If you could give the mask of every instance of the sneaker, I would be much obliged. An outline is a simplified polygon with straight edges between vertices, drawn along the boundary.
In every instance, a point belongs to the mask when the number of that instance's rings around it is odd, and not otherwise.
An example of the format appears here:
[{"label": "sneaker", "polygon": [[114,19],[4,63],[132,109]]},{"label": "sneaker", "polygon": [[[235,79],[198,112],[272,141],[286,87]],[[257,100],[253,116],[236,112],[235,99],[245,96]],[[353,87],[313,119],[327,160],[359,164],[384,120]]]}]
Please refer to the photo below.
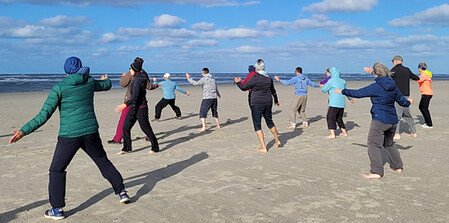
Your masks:
[{"label": "sneaker", "polygon": [[53,209],[46,210],[44,213],[44,217],[46,218],[50,218],[55,220],[59,220],[64,219],[64,212],[62,208],[51,208]]},{"label": "sneaker", "polygon": [[107,143],[110,144],[123,144],[121,142],[117,142],[114,140],[108,140]]},{"label": "sneaker", "polygon": [[433,126],[429,126],[426,124],[421,125],[422,128],[433,128]]},{"label": "sneaker", "polygon": [[119,195],[120,203],[128,203],[130,200],[126,190],[124,188]]}]

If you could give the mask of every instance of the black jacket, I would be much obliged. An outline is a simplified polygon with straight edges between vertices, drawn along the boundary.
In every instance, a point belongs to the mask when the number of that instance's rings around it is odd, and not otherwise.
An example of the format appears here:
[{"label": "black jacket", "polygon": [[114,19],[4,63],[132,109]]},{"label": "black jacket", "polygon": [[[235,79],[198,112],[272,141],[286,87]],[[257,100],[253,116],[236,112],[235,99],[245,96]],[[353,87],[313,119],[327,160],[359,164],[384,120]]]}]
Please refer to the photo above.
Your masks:
[{"label": "black jacket", "polygon": [[390,70],[393,72],[392,77],[395,83],[403,95],[404,96],[409,96],[410,94],[410,79],[415,80],[419,80],[419,77],[412,73],[410,69],[406,67],[405,68],[402,64],[398,64]]},{"label": "black jacket", "polygon": [[148,74],[144,72],[134,74],[134,78],[132,82],[131,81],[130,92],[131,96],[130,96],[129,100],[125,102],[127,106],[131,106],[140,107],[141,105],[145,105],[147,104],[146,95],[146,90],[148,79]]},{"label": "black jacket", "polygon": [[260,106],[272,106],[273,102],[272,95],[274,98],[274,102],[278,104],[278,100],[275,88],[274,87],[273,81],[271,78],[258,74],[256,74],[244,85],[239,82],[238,81],[237,86],[243,91],[251,89],[251,105]]}]

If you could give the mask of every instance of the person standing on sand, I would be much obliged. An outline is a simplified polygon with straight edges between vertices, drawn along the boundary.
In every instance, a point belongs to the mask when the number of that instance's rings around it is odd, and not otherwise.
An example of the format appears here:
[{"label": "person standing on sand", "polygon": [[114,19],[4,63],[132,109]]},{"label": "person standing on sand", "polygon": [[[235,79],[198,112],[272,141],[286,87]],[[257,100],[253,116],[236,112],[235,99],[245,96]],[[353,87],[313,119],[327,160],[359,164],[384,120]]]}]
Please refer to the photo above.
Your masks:
[{"label": "person standing on sand", "polygon": [[[123,125],[128,112],[130,107],[128,106],[122,110],[121,113],[117,127],[115,136],[114,136],[112,140],[111,140],[106,141],[110,144],[120,144],[122,143],[123,133]],[[134,77],[134,76],[129,73],[131,72],[126,72],[128,73],[123,73],[121,77],[120,78],[120,86],[124,88],[125,88],[126,86],[127,90],[125,94],[124,103],[129,100],[131,96],[130,89],[131,83]],[[152,84],[148,79],[146,87],[147,90],[153,90],[159,87],[158,86],[157,84]],[[133,62],[139,61],[143,62],[142,58],[136,57]]]},{"label": "person standing on sand", "polygon": [[52,88],[40,112],[30,121],[19,130],[15,131],[8,143],[13,143],[18,141],[24,136],[28,135],[46,123],[58,107],[60,118],[60,128],[56,147],[50,167],[49,174],[49,198],[52,208],[45,211],[44,216],[50,218],[57,220],[64,218],[65,197],[66,179],[66,169],[69,164],[80,147],[93,160],[101,172],[104,178],[108,180],[112,186],[114,191],[119,197],[121,203],[125,203],[129,201],[129,197],[125,189],[121,175],[107,157],[106,153],[102,145],[98,130],[99,126],[94,111],[93,99],[95,91],[106,91],[110,89],[112,85],[106,74],[99,80],[94,80],[89,74],[89,67],[82,67],[82,63],[80,59],[76,57],[69,57],[65,62],[64,67],[67,77]]},{"label": "person standing on sand", "polygon": [[368,155],[370,160],[371,166],[370,174],[363,175],[364,178],[371,179],[379,179],[383,177],[384,173],[382,158],[382,150],[385,148],[387,152],[389,160],[390,168],[400,174],[403,170],[403,164],[399,152],[393,139],[398,121],[398,117],[394,105],[395,102],[404,107],[408,107],[413,102],[412,98],[406,99],[402,94],[392,79],[388,77],[392,74],[385,65],[379,62],[374,64],[373,69],[365,68],[365,70],[372,70],[375,78],[375,83],[360,89],[359,90],[339,89],[334,90],[334,93],[340,93],[350,97],[359,98],[370,97],[373,105],[371,109],[372,119],[367,141],[368,151]]},{"label": "person standing on sand", "polygon": [[[240,82],[244,85],[255,75],[256,75],[255,67],[253,65],[249,65],[248,68],[248,72],[249,72],[248,74],[243,81]],[[248,92],[249,92],[248,95],[248,103],[251,107],[251,89],[249,89]]]},{"label": "person standing on sand", "polygon": [[218,102],[217,97],[221,97],[217,87],[215,79],[209,72],[209,68],[202,68],[202,77],[199,81],[195,81],[192,79],[190,74],[186,73],[186,77],[189,82],[194,85],[198,85],[202,86],[203,95],[201,104],[200,108],[199,117],[201,119],[202,127],[199,131],[201,132],[206,131],[206,123],[207,113],[209,109],[210,109],[215,120],[216,124],[216,130],[221,128],[218,116],[218,110],[217,112]]},{"label": "person standing on sand", "polygon": [[[329,106],[326,118],[327,118],[327,125],[330,132],[330,135],[325,138],[336,138],[335,131],[337,127],[337,123],[340,128],[341,132],[340,136],[347,136],[345,125],[343,121],[344,110],[345,106],[345,97],[341,94],[334,93],[334,89],[346,89],[346,82],[340,77],[340,73],[337,68],[333,67],[329,69],[331,79],[330,79],[324,85],[320,90],[324,93],[329,93]],[[352,102],[350,103],[354,103],[354,100],[349,97],[347,98]]]},{"label": "person standing on sand", "polygon": [[418,66],[418,69],[420,73],[419,77],[420,79],[416,81],[419,85],[420,92],[422,97],[419,103],[419,109],[421,112],[423,116],[425,122],[426,123],[422,125],[422,128],[433,128],[433,125],[430,113],[429,108],[430,101],[433,96],[433,90],[431,84],[432,73],[431,72],[427,70],[427,66],[425,62],[421,62]]},{"label": "person standing on sand", "polygon": [[[404,59],[400,55],[396,55],[392,60],[394,67],[391,69],[392,73],[392,78],[404,97],[408,98],[410,95],[410,79],[415,80],[419,80],[419,77],[412,73],[410,69],[402,65]],[[397,114],[399,117],[399,119],[403,118],[412,133],[408,134],[412,137],[417,137],[415,124],[412,116],[410,110],[410,108],[401,106],[397,103],[395,105]],[[400,131],[401,123],[399,120],[394,138],[396,140],[400,140]]]},{"label": "person standing on sand", "polygon": [[261,126],[262,117],[264,117],[265,121],[267,125],[274,137],[276,142],[276,148],[280,148],[281,144],[278,138],[278,134],[277,129],[272,119],[272,114],[273,98],[274,96],[274,103],[278,106],[280,106],[276,92],[274,86],[273,81],[265,70],[265,64],[262,59],[258,59],[255,65],[256,70],[256,74],[244,85],[241,83],[241,79],[237,77],[234,78],[234,81],[237,85],[242,91],[251,90],[251,104],[250,106],[254,129],[261,145],[261,147],[256,151],[261,152],[266,152],[268,151],[265,143],[264,136]]},{"label": "person standing on sand", "polygon": [[150,124],[148,116],[148,107],[146,97],[146,87],[149,80],[148,75],[142,68],[143,64],[143,60],[142,59],[136,60],[130,65],[129,73],[133,76],[133,81],[131,82],[130,91],[131,96],[126,102],[116,107],[116,111],[119,112],[123,111],[126,107],[130,107],[127,115],[124,122],[123,127],[123,137],[124,141],[122,151],[118,152],[117,155],[122,155],[132,151],[131,130],[136,121],[138,121],[141,129],[146,135],[150,140],[152,149],[147,154],[151,154],[159,151],[159,147],[158,142]]},{"label": "person standing on sand", "polygon": [[176,90],[188,96],[191,94],[180,87],[174,82],[170,80],[171,75],[169,74],[171,73],[165,73],[163,77],[164,77],[164,81],[158,83],[156,78],[153,78],[154,84],[157,84],[162,88],[163,92],[163,98],[159,101],[155,107],[155,116],[153,120],[151,121],[159,121],[159,120],[161,116],[162,109],[166,107],[169,104],[175,113],[175,118],[179,120],[181,119],[181,111],[179,107],[175,105],[175,100],[176,96],[175,91]]},{"label": "person standing on sand", "polygon": [[295,74],[296,76],[287,81],[281,79],[277,76],[274,77],[276,80],[285,85],[295,85],[295,96],[291,104],[290,111],[290,120],[291,124],[288,128],[292,129],[296,128],[296,113],[298,112],[301,117],[303,122],[300,127],[307,127],[309,126],[305,112],[307,101],[307,96],[308,86],[311,86],[317,88],[321,86],[315,83],[310,80],[304,75],[302,73],[302,68],[298,66],[295,70]]}]

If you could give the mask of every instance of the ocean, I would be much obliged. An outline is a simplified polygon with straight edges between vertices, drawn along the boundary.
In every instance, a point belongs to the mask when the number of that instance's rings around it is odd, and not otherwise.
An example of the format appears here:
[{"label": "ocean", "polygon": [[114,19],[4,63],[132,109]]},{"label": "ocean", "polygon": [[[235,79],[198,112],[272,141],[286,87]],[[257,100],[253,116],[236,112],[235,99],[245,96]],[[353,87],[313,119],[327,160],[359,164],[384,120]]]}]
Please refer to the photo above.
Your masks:
[{"label": "ocean", "polygon": [[[66,74],[0,74],[0,93],[15,92],[44,91],[48,91],[57,83],[63,80],[66,76]],[[242,79],[248,74],[242,73],[214,73],[213,75],[216,79],[217,83],[233,83],[233,77],[241,77]],[[369,80],[373,79],[372,75],[365,73],[342,73],[341,77],[346,80]],[[185,73],[171,73],[171,79],[181,85],[187,85],[189,84],[185,77]],[[113,73],[108,75],[113,84],[113,88],[121,88],[119,84],[121,73]],[[306,76],[313,81],[319,81],[326,76],[322,73],[307,73]],[[277,75],[282,79],[288,79],[294,76],[294,73],[270,73],[271,76]],[[449,80],[449,74],[433,74],[433,80]],[[163,80],[163,73],[149,73],[150,78],[156,77],[159,81]],[[200,73],[190,73],[193,79],[197,80],[202,77]],[[95,79],[99,79],[104,74],[90,74]]]}]

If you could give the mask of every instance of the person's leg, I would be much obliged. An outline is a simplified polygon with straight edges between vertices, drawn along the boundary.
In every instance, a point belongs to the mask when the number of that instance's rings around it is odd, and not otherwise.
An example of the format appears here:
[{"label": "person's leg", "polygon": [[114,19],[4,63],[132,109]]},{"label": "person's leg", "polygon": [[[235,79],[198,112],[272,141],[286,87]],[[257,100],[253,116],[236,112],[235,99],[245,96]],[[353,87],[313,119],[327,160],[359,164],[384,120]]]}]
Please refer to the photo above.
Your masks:
[{"label": "person's leg", "polygon": [[300,104],[300,96],[294,96],[294,97],[291,104],[290,109],[290,118],[291,126],[290,124],[289,128],[295,128],[296,126],[296,114],[298,111]]},{"label": "person's leg", "polygon": [[125,121],[126,117],[130,107],[128,106],[123,110],[122,110],[119,121],[117,126],[116,133],[113,139],[114,142],[120,143],[122,141],[123,137],[123,125]]},{"label": "person's leg", "polygon": [[433,125],[430,114],[429,108],[430,100],[432,97],[431,95],[422,95],[419,105],[419,109],[421,112],[423,116],[425,123],[427,126],[432,127]]},{"label": "person's leg", "polygon": [[275,139],[276,143],[276,148],[279,148],[281,145],[281,143],[278,137],[278,133],[275,125],[272,119],[272,106],[265,106],[265,107],[262,114],[264,118],[268,128],[269,128]]},{"label": "person's leg", "polygon": [[167,100],[163,98],[157,103],[157,105],[155,107],[155,118],[154,116],[155,120],[156,120],[160,119],[162,110],[169,104],[169,100]]},{"label": "person's leg", "polygon": [[326,138],[334,138],[336,137],[335,133],[336,127],[336,118],[338,110],[334,107],[329,107],[328,110],[328,112],[326,116],[327,125],[330,132],[330,136],[329,134]]},{"label": "person's leg", "polygon": [[395,103],[395,107],[398,118],[398,120],[399,120],[397,124],[396,131],[395,131],[396,133],[394,137],[394,139],[398,140],[399,138],[400,140],[400,131],[401,121],[403,114],[403,107],[401,106],[396,102]]},{"label": "person's leg", "polygon": [[303,95],[305,96],[300,96],[300,107],[298,111],[303,121],[303,125],[304,127],[308,127],[308,124],[306,115],[305,110],[306,112],[307,96],[308,95]]},{"label": "person's leg", "polygon": [[49,171],[49,184],[48,188],[49,192],[49,200],[52,208],[60,208],[65,207],[66,172],[65,170],[76,153],[81,146],[79,141],[79,137],[73,138],[58,137],[58,140]]},{"label": "person's leg", "polygon": [[100,137],[98,132],[91,134],[81,137],[83,145],[81,148],[86,152],[91,159],[92,159],[99,169],[103,177],[109,181],[116,195],[121,193],[124,188],[123,179],[121,175],[115,167],[107,157],[106,153],[102,145]]},{"label": "person's leg", "polygon": [[157,139],[153,131],[149,121],[148,114],[148,108],[146,105],[145,107],[141,107],[137,112],[137,119],[139,123],[141,129],[146,135],[149,139],[151,143],[152,148],[150,153],[155,152],[159,152],[159,147]]},{"label": "person's leg", "polygon": [[123,147],[121,152],[117,153],[117,155],[121,155],[126,153],[132,151],[132,150],[131,129],[137,120],[137,116],[136,118],[138,108],[130,108],[124,122],[123,127]]},{"label": "person's leg", "polygon": [[175,113],[176,118],[177,117],[181,117],[181,111],[179,107],[175,105],[175,99],[170,99],[169,101],[168,99],[168,104],[170,105],[172,109]]},{"label": "person's leg", "polygon": [[266,143],[265,145],[264,137],[263,133],[261,129],[261,122],[263,110],[263,107],[259,106],[251,106],[251,113],[253,124],[253,126],[261,146],[257,151],[262,152],[267,152]]},{"label": "person's leg", "polygon": [[344,108],[338,108],[337,116],[336,117],[336,121],[342,132],[340,135],[341,136],[347,136],[347,134],[345,126],[343,119],[344,113]]},{"label": "person's leg", "polygon": [[413,137],[416,137],[416,128],[414,122],[414,120],[411,114],[410,109],[409,107],[403,107],[403,118],[405,122],[406,122],[410,129],[412,138]]},{"label": "person's leg", "polygon": [[368,154],[370,161],[371,170],[369,175],[364,175],[365,178],[376,179],[380,179],[384,174],[382,158],[382,151],[384,143],[386,124],[373,120],[371,123],[368,135],[367,145],[368,147]]},{"label": "person's leg", "polygon": [[210,99],[203,99],[201,103],[199,115],[199,117],[201,121],[202,125],[202,127],[199,131],[201,132],[206,130],[206,123],[205,121],[207,117],[207,113],[210,107],[211,102]]},{"label": "person's leg", "polygon": [[213,99],[212,106],[211,104],[212,116],[214,117],[216,124],[216,128],[219,129],[221,128],[218,116],[218,101],[217,99]]},{"label": "person's leg", "polygon": [[[398,172],[401,172],[403,168],[403,164],[398,150],[393,139],[395,132],[396,125],[391,125],[391,127],[385,131],[384,146],[386,149],[389,159],[390,168]],[[401,170],[399,171],[396,170]]]}]

